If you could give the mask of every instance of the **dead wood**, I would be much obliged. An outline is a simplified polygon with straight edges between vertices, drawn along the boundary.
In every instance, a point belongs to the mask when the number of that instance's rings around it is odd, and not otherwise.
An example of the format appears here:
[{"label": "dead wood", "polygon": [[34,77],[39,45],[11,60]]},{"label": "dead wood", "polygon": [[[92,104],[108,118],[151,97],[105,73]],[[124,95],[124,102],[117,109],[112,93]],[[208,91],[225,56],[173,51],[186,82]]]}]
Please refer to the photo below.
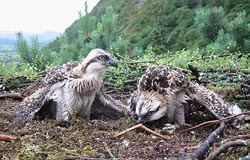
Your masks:
[{"label": "dead wood", "polygon": [[125,86],[126,85],[129,85],[137,83],[137,80],[139,79],[130,79],[132,80],[128,80],[124,81]]},{"label": "dead wood", "polygon": [[235,99],[240,100],[250,100],[250,95],[240,96],[242,95],[237,95],[235,98]]},{"label": "dead wood", "polygon": [[18,139],[20,138],[13,136],[2,134],[0,134],[0,141],[4,141],[8,142],[20,140]]},{"label": "dead wood", "polygon": [[219,136],[222,134],[225,128],[225,122],[221,122],[219,127],[210,134],[199,147],[199,148],[194,151],[193,152],[193,156],[198,159],[199,159],[203,158],[205,154],[214,143],[214,142],[218,137]]},{"label": "dead wood", "polygon": [[250,111],[246,111],[248,112],[243,112],[239,114],[234,115],[222,118],[221,119],[208,121],[192,127],[184,130],[179,133],[182,133],[195,129],[207,126],[207,125],[216,124],[221,122],[226,121],[233,119],[242,115],[250,114]]},{"label": "dead wood", "polygon": [[187,148],[184,148],[180,150],[181,158],[181,160],[192,160],[193,159],[190,154],[187,153]]},{"label": "dead wood", "polygon": [[245,69],[239,69],[225,68],[212,68],[208,69],[208,72],[225,72],[223,73],[228,72],[234,73],[241,72],[245,74],[250,74],[250,71]]},{"label": "dead wood", "polygon": [[128,133],[126,132],[130,132],[130,131],[135,129],[140,128],[158,137],[162,139],[168,141],[166,140],[170,140],[168,138],[152,130],[148,128],[142,124],[138,124],[121,132],[115,135],[115,137],[118,137],[122,135]]},{"label": "dead wood", "polygon": [[226,143],[221,145],[218,149],[211,153],[209,155],[206,160],[213,160],[217,158],[221,153],[225,152],[228,148],[233,147],[250,147],[250,139],[246,140],[242,140],[230,141]]},{"label": "dead wood", "polygon": [[23,100],[26,96],[22,94],[18,93],[8,93],[0,95],[0,99],[9,98],[15,99],[18,100]]},{"label": "dead wood", "polygon": [[245,134],[247,135],[240,135],[229,138],[223,141],[223,143],[230,141],[233,141],[239,139],[241,140],[246,139],[250,139],[250,134]]},{"label": "dead wood", "polygon": [[195,67],[189,64],[188,66],[193,76],[194,75],[195,76],[195,80],[199,83],[200,83],[199,76],[200,78],[200,74],[197,68],[198,67]]},{"label": "dead wood", "polygon": [[109,154],[111,158],[116,159],[118,158],[115,158],[114,154],[112,153],[110,148],[108,147],[107,143],[104,142],[105,149],[106,149]]}]

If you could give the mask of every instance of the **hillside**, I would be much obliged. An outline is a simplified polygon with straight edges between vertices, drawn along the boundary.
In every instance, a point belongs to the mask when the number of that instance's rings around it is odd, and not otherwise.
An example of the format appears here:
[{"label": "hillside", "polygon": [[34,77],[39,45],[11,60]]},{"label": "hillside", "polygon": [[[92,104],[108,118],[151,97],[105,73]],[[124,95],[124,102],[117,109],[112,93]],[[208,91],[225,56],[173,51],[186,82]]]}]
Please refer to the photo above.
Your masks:
[{"label": "hillside", "polygon": [[[245,0],[237,1],[229,0],[225,1],[203,0],[177,0],[179,1],[161,0],[156,1],[150,0],[140,0],[132,1],[122,0],[118,1],[114,0],[101,0],[90,14],[77,20],[70,26],[66,30],[63,36],[50,44],[49,48],[59,53],[60,40],[73,45],[76,51],[86,54],[90,48],[97,47],[108,49],[112,48],[124,53],[133,53],[137,54],[149,47],[153,47],[157,53],[163,53],[169,50],[175,50],[202,48],[214,52],[220,52],[226,49],[230,46],[230,51],[238,51],[249,52],[250,46],[250,29],[247,29],[250,22],[249,11],[250,13],[250,2]],[[243,40],[240,40],[236,37],[240,35]]]}]

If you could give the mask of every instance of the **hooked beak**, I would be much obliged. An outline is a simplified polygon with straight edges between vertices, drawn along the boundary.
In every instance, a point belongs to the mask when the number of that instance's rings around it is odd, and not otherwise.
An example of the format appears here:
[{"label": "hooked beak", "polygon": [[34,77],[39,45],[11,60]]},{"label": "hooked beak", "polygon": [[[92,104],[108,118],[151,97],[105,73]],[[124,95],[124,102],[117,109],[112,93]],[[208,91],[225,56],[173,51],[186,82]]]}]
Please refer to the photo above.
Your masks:
[{"label": "hooked beak", "polygon": [[115,67],[117,67],[118,66],[116,61],[115,60],[111,58],[108,62],[109,65]]},{"label": "hooked beak", "polygon": [[141,124],[144,124],[146,121],[146,117],[144,116],[140,117],[139,117],[137,122]]}]

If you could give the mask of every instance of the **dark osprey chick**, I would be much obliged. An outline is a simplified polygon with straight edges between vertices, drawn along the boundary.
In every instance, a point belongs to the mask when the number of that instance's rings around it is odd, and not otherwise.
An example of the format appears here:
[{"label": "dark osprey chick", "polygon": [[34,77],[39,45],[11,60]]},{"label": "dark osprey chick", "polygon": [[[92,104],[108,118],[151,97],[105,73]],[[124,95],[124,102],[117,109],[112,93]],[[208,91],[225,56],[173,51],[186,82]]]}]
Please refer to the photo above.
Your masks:
[{"label": "dark osprey chick", "polygon": [[198,84],[194,84],[188,80],[187,76],[180,69],[174,70],[165,67],[159,66],[152,66],[154,67],[149,67],[144,75],[142,75],[138,82],[137,89],[132,95],[128,102],[129,104],[130,112],[134,113],[138,118],[138,123],[144,123],[154,121],[159,119],[163,117],[166,117],[173,122],[178,126],[182,126],[189,125],[185,123],[185,113],[187,109],[187,100],[195,100],[208,109],[216,118],[220,118],[234,114],[237,114],[241,112],[241,110],[238,106],[234,105],[230,105],[223,100],[220,96],[213,92]]}]

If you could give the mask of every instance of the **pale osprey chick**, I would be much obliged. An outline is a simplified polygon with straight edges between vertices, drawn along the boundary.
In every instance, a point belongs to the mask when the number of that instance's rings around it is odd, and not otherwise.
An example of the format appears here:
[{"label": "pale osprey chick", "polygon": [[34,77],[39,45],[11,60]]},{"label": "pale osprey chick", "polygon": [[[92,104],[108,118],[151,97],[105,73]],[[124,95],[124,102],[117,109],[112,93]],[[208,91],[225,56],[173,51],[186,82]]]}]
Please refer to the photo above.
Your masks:
[{"label": "pale osprey chick", "polygon": [[[43,119],[47,117],[56,119],[56,120],[69,122],[73,113],[87,120],[91,119],[90,118],[90,114],[91,106],[96,96],[102,101],[100,102],[108,103],[112,107],[120,111],[123,110],[116,105],[121,105],[123,108],[122,104],[115,103],[110,96],[105,95],[101,90],[103,82],[101,76],[108,68],[110,66],[117,66],[116,62],[107,51],[100,49],[93,49],[82,62],[73,62],[58,66],[53,68],[48,71],[45,77],[42,81],[37,91],[28,97],[25,98],[21,103],[17,105],[15,117],[14,122],[23,124],[34,119]],[[104,98],[109,98],[107,100]]]},{"label": "pale osprey chick", "polygon": [[185,115],[188,108],[187,103],[188,100],[194,100],[198,101],[201,105],[205,106],[215,117],[219,118],[234,114],[240,113],[241,111],[239,107],[235,105],[228,105],[220,96],[204,87],[197,84],[194,84],[188,80],[187,76],[180,69],[174,70],[165,67],[159,66],[152,66],[154,67],[149,67],[144,75],[142,75],[138,82],[137,89],[132,95],[128,102],[129,104],[130,112],[134,113],[138,118],[138,123],[144,123],[154,121],[159,119],[163,117],[167,118],[178,126],[182,126],[189,125],[185,123]]}]

